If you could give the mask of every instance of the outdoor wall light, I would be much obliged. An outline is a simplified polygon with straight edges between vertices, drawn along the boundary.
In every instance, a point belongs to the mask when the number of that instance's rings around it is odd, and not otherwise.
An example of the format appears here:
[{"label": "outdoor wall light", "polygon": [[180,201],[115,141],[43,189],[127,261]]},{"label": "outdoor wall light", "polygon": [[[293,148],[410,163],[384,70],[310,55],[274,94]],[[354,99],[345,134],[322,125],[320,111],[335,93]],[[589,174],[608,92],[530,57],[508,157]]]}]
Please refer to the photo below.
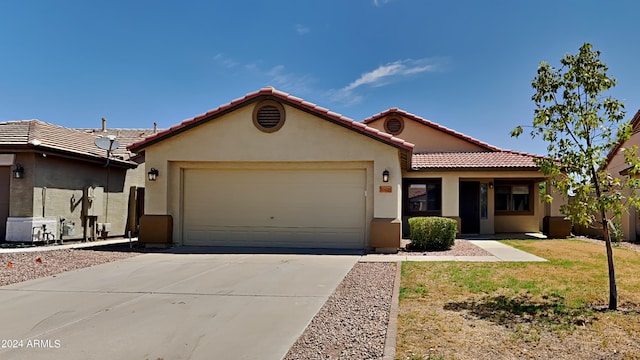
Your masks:
[{"label": "outdoor wall light", "polygon": [[389,181],[389,174],[390,174],[388,170],[384,170],[382,174],[382,178],[385,183]]},{"label": "outdoor wall light", "polygon": [[493,189],[494,185],[493,182],[489,182],[489,189]]},{"label": "outdoor wall light", "polygon": [[16,179],[22,179],[24,176],[24,168],[18,163],[12,171],[13,173],[13,178]]},{"label": "outdoor wall light", "polygon": [[159,171],[157,169],[153,168],[152,167],[148,173],[148,180],[151,181],[156,181],[157,176],[159,175]]}]

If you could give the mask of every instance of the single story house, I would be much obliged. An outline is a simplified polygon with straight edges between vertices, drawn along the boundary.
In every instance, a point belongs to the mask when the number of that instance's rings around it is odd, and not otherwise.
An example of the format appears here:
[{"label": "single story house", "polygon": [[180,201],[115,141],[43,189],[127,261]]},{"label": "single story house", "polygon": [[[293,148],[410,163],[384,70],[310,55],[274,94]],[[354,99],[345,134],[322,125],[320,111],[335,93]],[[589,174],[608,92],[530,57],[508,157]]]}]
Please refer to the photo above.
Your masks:
[{"label": "single story house", "polygon": [[[143,164],[127,150],[126,146],[154,132],[149,130],[106,129],[104,119],[102,129],[72,129],[36,120],[0,121],[0,241],[31,242],[65,239],[95,238],[96,235],[123,236],[130,230],[135,232],[137,219],[136,206],[142,210],[142,198],[146,175]],[[95,139],[102,137],[109,140],[109,136],[120,144],[107,158],[107,151],[96,146]]]},{"label": "single story house", "polygon": [[128,149],[144,156],[147,167],[155,169],[157,178],[146,183],[145,213],[172,218],[170,242],[177,245],[243,246],[376,249],[398,247],[401,235],[408,232],[407,218],[414,216],[442,216],[456,219],[461,232],[467,234],[491,234],[503,232],[540,232],[544,216],[559,215],[557,209],[542,205],[538,196],[538,185],[546,179],[533,161],[534,155],[500,149],[407,112],[393,108],[359,122],[286,93],[267,87],[173,126],[132,144]]}]

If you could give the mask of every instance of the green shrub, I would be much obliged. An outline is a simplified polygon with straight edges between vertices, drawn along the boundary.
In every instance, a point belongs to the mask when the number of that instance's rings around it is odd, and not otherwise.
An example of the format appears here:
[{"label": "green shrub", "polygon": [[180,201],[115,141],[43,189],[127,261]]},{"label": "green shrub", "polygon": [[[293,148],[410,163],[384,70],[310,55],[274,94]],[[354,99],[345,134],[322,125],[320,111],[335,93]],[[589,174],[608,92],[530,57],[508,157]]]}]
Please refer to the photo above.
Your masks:
[{"label": "green shrub", "polygon": [[415,217],[409,219],[410,233],[411,242],[409,245],[410,250],[416,250],[420,251],[431,250],[449,250],[454,243],[457,230],[457,222],[453,219],[438,217]]},{"label": "green shrub", "polygon": [[622,240],[624,236],[624,235],[620,221],[609,221],[608,224],[609,226],[610,238],[614,243],[619,244]]}]

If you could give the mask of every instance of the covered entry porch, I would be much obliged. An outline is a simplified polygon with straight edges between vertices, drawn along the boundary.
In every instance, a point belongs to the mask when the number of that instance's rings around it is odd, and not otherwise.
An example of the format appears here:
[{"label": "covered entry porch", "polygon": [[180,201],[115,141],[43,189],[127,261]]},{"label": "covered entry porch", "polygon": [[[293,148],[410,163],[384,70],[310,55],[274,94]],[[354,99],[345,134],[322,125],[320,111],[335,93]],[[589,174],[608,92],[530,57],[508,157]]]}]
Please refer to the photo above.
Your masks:
[{"label": "covered entry porch", "polygon": [[419,216],[441,216],[454,219],[458,222],[458,232],[463,235],[513,233],[537,233],[542,231],[543,219],[550,211],[549,207],[542,203],[539,194],[540,186],[544,186],[544,178],[529,176],[497,176],[485,177],[478,174],[448,174],[432,172],[419,172],[403,178],[403,204],[402,208],[403,226],[403,237],[407,238],[409,234],[408,218]]}]

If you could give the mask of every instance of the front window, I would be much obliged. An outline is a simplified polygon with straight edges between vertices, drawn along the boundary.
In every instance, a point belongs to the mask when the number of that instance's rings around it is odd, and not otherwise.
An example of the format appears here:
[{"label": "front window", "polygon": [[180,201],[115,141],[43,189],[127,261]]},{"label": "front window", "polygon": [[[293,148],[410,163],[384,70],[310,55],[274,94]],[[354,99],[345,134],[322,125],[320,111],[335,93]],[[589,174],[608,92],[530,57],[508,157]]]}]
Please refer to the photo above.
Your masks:
[{"label": "front window", "polygon": [[441,191],[441,179],[411,179],[406,181],[404,195],[404,203],[406,215],[413,216],[439,216],[441,212]]},{"label": "front window", "polygon": [[533,193],[531,184],[519,183],[521,184],[500,184],[495,186],[495,209],[497,213],[531,214],[533,211],[533,206],[532,195]]}]

